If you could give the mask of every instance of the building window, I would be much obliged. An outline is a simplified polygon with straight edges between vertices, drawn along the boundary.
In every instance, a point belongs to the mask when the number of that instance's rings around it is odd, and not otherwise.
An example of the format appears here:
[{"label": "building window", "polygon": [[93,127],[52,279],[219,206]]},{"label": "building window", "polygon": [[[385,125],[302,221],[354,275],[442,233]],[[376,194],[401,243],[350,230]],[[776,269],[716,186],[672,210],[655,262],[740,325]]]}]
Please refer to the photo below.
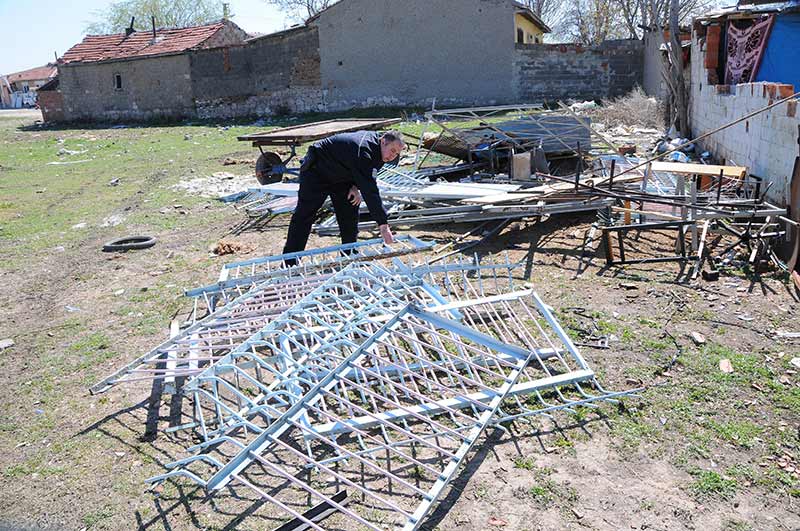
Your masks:
[{"label": "building window", "polygon": [[519,28],[517,30],[517,43],[522,44],[524,44],[524,33],[523,29]]},{"label": "building window", "polygon": [[114,77],[114,86],[115,90],[122,90],[122,81],[121,74],[115,74]]},{"label": "building window", "polygon": [[22,87],[23,91],[23,93],[28,93],[30,89],[28,84],[24,84]]}]

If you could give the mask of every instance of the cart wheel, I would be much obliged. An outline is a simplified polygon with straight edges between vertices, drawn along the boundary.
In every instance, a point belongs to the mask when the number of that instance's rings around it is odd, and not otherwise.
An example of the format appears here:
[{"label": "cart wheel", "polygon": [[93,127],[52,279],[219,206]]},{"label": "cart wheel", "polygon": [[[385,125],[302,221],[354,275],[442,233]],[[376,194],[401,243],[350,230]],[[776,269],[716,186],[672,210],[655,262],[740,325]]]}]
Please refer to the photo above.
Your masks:
[{"label": "cart wheel", "polygon": [[270,152],[265,152],[260,155],[256,163],[256,178],[261,185],[265,185],[281,181],[283,175],[283,171],[273,171],[273,167],[279,167],[281,170],[283,166],[283,162],[278,154]]}]

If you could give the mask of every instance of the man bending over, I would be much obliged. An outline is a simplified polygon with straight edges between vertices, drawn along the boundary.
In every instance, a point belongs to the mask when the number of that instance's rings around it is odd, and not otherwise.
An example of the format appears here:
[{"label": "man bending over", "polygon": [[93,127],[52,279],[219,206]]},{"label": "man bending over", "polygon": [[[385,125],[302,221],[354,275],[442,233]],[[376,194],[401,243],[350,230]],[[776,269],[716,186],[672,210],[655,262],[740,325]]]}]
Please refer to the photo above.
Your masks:
[{"label": "man bending over", "polygon": [[297,206],[292,216],[283,253],[290,253],[304,250],[317,213],[327,198],[331,198],[343,244],[357,242],[359,207],[363,196],[372,217],[378,224],[381,236],[386,244],[394,242],[380,195],[374,173],[386,163],[398,159],[405,146],[402,135],[394,131],[384,132],[361,131],[357,132],[337,134],[317,142],[310,147],[300,169],[300,183]]}]

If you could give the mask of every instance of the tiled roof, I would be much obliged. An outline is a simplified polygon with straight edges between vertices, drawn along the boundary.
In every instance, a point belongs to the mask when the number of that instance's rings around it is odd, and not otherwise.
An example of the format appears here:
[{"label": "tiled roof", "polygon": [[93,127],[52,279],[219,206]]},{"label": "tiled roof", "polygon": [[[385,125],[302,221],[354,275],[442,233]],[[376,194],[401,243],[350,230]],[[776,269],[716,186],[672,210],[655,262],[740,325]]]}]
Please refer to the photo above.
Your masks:
[{"label": "tiled roof", "polygon": [[13,83],[21,81],[29,81],[45,79],[51,79],[57,75],[57,67],[53,64],[49,64],[44,66],[34,68],[27,70],[9,74],[6,77],[10,83]]},{"label": "tiled roof", "polygon": [[72,47],[59,59],[59,63],[90,62],[180,53],[199,46],[211,37],[225,26],[225,21],[211,24],[184,28],[158,29],[154,41],[152,31],[137,31],[128,36],[124,33],[109,35],[87,35],[82,42]]}]

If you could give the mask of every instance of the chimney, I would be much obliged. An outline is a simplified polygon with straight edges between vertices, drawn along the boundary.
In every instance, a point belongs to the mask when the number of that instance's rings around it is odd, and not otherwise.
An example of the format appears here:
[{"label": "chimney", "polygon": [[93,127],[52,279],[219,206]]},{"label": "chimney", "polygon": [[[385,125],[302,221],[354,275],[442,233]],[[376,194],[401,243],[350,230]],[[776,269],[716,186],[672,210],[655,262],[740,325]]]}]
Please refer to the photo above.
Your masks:
[{"label": "chimney", "polygon": [[151,16],[152,30],[153,36],[153,40],[155,41],[157,37],[155,21],[155,17],[153,16]]},{"label": "chimney", "polygon": [[125,30],[126,36],[127,37],[134,33],[134,24],[135,16],[131,18],[130,26]]},{"label": "chimney", "polygon": [[228,20],[230,15],[230,9],[229,11],[230,4],[226,2],[224,3],[223,4],[223,20]]}]

